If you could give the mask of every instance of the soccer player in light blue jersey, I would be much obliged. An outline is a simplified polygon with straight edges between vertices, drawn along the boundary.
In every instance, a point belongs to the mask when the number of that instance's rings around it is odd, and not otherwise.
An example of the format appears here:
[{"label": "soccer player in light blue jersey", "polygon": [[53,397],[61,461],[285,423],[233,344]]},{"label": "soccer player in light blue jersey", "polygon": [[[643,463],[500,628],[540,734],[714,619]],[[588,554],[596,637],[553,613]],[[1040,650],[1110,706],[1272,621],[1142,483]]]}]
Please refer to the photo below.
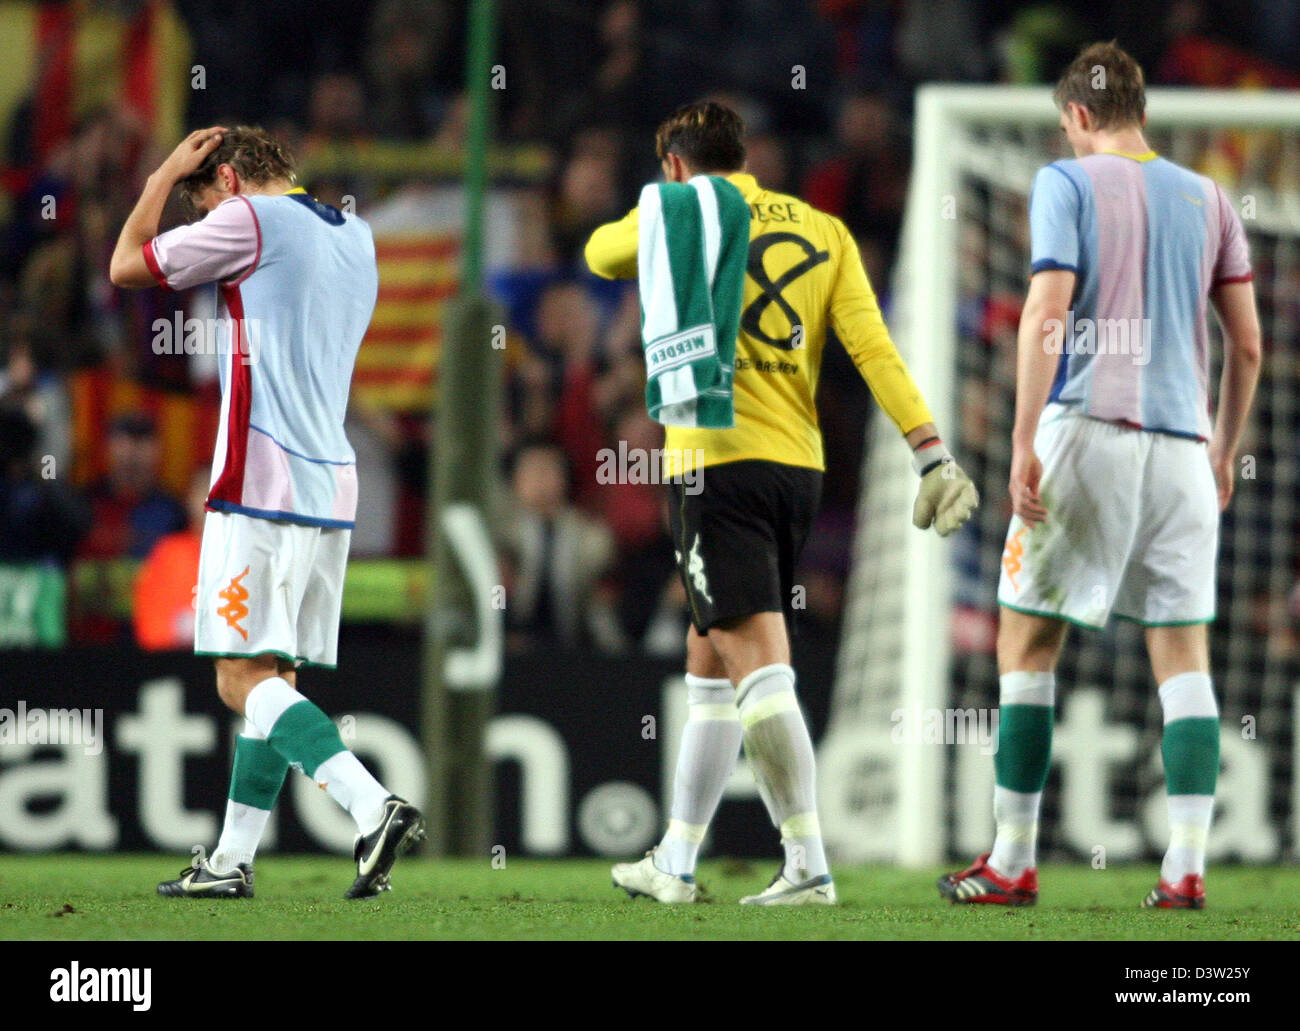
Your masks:
[{"label": "soccer player in light blue jersey", "polygon": [[[1219,764],[1218,710],[1210,675],[1206,624],[1214,618],[1219,515],[1232,496],[1235,457],[1258,378],[1261,344],[1248,252],[1241,222],[1218,184],[1154,154],[1144,138],[1145,84],[1139,65],[1113,42],[1087,46],[1068,68],[1055,88],[1061,127],[1076,156],[1039,170],[1030,199],[1032,262],[1030,286],[1019,329],[1016,410],[1010,490],[1014,513],[1007,535],[999,587],[1000,741],[995,760],[995,843],[970,869],[940,878],[939,891],[953,902],[1022,905],[1037,900],[1036,823],[1050,764],[1056,665],[1068,623],[1100,629],[1112,614],[1142,624],[1164,716],[1163,755],[1171,831],[1158,882],[1143,906],[1198,909],[1204,906],[1205,853]],[[1224,329],[1225,350],[1216,417],[1210,415],[1207,308],[1212,303]]]},{"label": "soccer player in light blue jersey", "polygon": [[[314,199],[297,186],[291,160],[278,142],[260,129],[212,127],[189,135],[149,178],[118,239],[109,274],[117,287],[205,288],[220,367],[222,402],[196,591],[196,653],[214,657],[218,695],[247,720],[237,740],[226,816],[220,840],[210,859],[199,858],[177,879],[157,886],[162,896],[198,898],[251,898],[253,856],[290,765],[302,770],[348,810],[357,825],[357,875],[346,896],[359,899],[387,890],[395,858],[423,836],[423,820],[415,807],[387,791],[345,746],[335,725],[296,689],[299,665],[335,666],[343,584],[357,500],[356,459],[343,427],[355,357],[375,307],[378,280],[373,237],[364,221]],[[157,236],[163,205],[176,184],[201,219]]]}]

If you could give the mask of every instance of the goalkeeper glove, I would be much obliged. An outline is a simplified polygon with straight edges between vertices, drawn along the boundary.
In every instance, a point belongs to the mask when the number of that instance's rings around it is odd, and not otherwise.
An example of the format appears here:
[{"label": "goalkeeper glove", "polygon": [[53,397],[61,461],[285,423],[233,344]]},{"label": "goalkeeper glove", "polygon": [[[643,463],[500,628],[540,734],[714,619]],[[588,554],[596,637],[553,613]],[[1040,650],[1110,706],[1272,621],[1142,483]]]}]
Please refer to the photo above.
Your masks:
[{"label": "goalkeeper glove", "polygon": [[938,438],[931,438],[914,450],[913,467],[922,478],[913,510],[913,524],[922,531],[933,525],[941,537],[946,537],[962,526],[973,514],[979,503],[979,496],[976,487]]}]

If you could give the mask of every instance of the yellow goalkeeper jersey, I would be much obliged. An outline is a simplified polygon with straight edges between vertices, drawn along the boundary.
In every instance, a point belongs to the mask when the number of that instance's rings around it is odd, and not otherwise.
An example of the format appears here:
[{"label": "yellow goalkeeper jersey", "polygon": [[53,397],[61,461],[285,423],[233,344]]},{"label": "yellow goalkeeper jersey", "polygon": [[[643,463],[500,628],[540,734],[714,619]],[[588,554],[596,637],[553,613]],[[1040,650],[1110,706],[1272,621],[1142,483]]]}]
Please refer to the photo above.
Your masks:
[{"label": "yellow goalkeeper jersey", "polygon": [[[862,374],[876,400],[904,435],[932,418],[885,325],[856,244],[842,222],[795,197],[762,189],[751,174],[737,173],[726,177],[743,195],[750,209],[750,240],[735,363],[734,388],[735,424],[730,429],[666,428],[664,474],[677,475],[694,468],[753,458],[824,470],[823,444],[814,401],[827,332],[832,327]],[[604,278],[633,278],[637,275],[638,214],[635,208],[621,220],[596,228],[584,252],[589,268]]]}]

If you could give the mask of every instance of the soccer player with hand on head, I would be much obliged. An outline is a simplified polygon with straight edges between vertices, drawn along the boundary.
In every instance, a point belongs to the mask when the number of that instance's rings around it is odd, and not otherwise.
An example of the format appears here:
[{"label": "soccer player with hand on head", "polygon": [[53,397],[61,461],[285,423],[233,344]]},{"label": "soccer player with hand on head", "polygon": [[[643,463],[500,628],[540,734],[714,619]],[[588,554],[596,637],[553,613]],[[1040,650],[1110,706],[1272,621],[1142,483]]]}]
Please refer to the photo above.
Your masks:
[{"label": "soccer player with hand on head", "polygon": [[[749,241],[734,373],[734,426],[723,429],[668,427],[665,442],[671,530],[691,613],[686,668],[689,714],[680,747],[668,828],[660,844],[639,862],[617,864],[611,872],[616,886],[664,902],[694,902],[698,852],[743,743],[771,819],[780,832],[785,859],[768,888],[740,902],[758,905],[828,904],[837,900],[817,816],[813,746],[797,700],[787,628],[795,566],[819,504],[824,457],[814,398],[827,335],[832,328],[913,451],[920,484],[913,515],[916,526],[948,536],[968,520],[978,502],[977,491],[942,443],[924,402],[886,328],[855,243],[843,223],[795,197],[764,189],[745,169],[744,127],[737,113],[720,104],[701,103],[680,108],[659,127],[655,146],[666,179],[682,184],[703,173],[724,177],[740,191],[750,211]],[[639,216],[634,208],[625,218],[596,229],[584,250],[590,269],[609,279],[637,276]]]},{"label": "soccer player with hand on head", "polygon": [[[293,166],[282,145],[260,129],[213,127],[191,133],[150,177],[123,228],[111,260],[110,277],[117,287],[204,288],[219,356],[222,406],[202,541],[196,600],[196,653],[214,657],[218,692],[224,703],[247,720],[235,750],[227,811],[221,838],[210,859],[198,859],[176,879],[157,886],[162,896],[198,898],[244,898],[253,896],[253,855],[290,765],[316,780],[355,819],[357,876],[345,896],[365,898],[387,889],[394,860],[424,834],[419,810],[386,790],[344,745],[335,724],[297,690],[297,669],[303,664],[335,666],[344,575],[357,502],[355,455],[343,430],[354,360],[375,306],[378,278],[373,237],[364,221],[313,199],[296,182]],[[176,184],[199,220],[157,235],[164,204]]]},{"label": "soccer player with hand on head", "polygon": [[[1039,808],[1050,765],[1057,661],[1068,623],[1100,629],[1113,614],[1142,624],[1164,717],[1162,752],[1172,832],[1157,884],[1143,902],[1147,908],[1203,908],[1205,855],[1219,764],[1219,713],[1211,681],[1206,624],[1214,618],[1219,515],[1232,496],[1235,457],[1255,389],[1261,360],[1260,334],[1244,227],[1218,185],[1153,153],[1144,138],[1145,96],[1142,70],[1113,42],[1084,48],[1056,85],[1061,128],[1076,156],[1040,169],[1030,198],[1032,277],[1019,328],[1016,409],[1009,490],[1014,511],[1006,541],[999,590],[1000,717],[994,807],[996,835],[992,850],[967,870],[940,878],[939,893],[957,903],[1032,904],[1037,898],[1036,847]],[[1216,419],[1210,418],[1207,302],[1217,310],[1226,340]]]}]

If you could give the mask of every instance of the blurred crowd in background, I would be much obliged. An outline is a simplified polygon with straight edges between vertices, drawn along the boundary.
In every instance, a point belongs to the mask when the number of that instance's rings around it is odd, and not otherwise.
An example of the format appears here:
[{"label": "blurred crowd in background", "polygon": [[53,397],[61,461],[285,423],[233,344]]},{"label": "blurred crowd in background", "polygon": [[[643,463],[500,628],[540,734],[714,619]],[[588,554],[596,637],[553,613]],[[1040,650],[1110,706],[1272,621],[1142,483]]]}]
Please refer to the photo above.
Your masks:
[{"label": "blurred crowd in background", "polygon": [[[490,269],[492,290],[508,314],[501,545],[512,645],[542,641],[614,651],[680,652],[685,618],[658,487],[596,482],[601,448],[657,448],[661,431],[645,416],[636,287],[599,281],[582,265],[581,248],[592,228],[629,210],[642,184],[657,177],[652,130],[677,104],[710,95],[735,105],[749,126],[749,169],[766,188],[791,191],[846,221],[886,311],[909,174],[911,104],[916,85],[929,81],[1049,83],[1084,41],[1117,37],[1145,65],[1151,84],[1293,88],[1300,84],[1300,4],[1286,0],[1013,3],[985,0],[499,0],[497,133],[500,149],[526,155],[512,185],[538,215],[521,230],[513,266]],[[37,630],[0,629],[0,644],[64,640],[186,647],[193,627],[189,599],[219,400],[212,357],[156,353],[154,325],[186,302],[159,290],[126,292],[111,287],[106,270],[117,234],[146,176],[187,129],[210,124],[262,124],[289,143],[312,193],[367,214],[401,190],[401,160],[414,161],[408,180],[424,175],[421,154],[450,156],[448,186],[468,128],[464,90],[465,2],[406,0],[229,3],[212,0],[120,0],[96,3],[0,3],[6,70],[0,79],[0,590]],[[350,420],[366,502],[353,544],[357,558],[419,557],[437,376],[422,403],[393,407],[359,397]],[[797,580],[808,589],[801,633],[837,635],[871,396],[840,347],[828,347],[819,402],[829,461],[823,507]],[[133,605],[120,604],[121,579],[94,573],[104,561],[135,560]]]}]

